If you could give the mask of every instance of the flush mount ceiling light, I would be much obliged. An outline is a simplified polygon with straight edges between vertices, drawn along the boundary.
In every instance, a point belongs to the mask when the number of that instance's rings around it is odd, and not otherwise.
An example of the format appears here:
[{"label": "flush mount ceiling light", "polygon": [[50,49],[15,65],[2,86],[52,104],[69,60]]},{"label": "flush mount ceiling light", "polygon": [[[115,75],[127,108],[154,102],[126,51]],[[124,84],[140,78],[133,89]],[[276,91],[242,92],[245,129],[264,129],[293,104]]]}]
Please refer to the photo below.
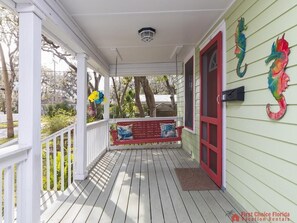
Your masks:
[{"label": "flush mount ceiling light", "polygon": [[153,28],[149,27],[145,27],[143,28],[142,28],[138,30],[138,34],[140,35],[142,41],[147,42],[151,42],[149,41],[153,40],[154,34],[155,36],[156,30]]}]

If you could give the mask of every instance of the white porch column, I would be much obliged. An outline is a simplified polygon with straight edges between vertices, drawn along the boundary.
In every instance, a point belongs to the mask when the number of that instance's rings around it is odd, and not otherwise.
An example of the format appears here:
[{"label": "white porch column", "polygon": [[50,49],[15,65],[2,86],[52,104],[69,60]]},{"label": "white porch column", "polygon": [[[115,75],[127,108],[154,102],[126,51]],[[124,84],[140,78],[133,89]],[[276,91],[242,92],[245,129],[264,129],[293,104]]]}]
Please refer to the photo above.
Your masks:
[{"label": "white porch column", "polygon": [[17,6],[19,14],[19,128],[19,134],[18,139],[20,147],[24,146],[28,146],[32,147],[28,154],[28,158],[24,166],[25,168],[25,175],[22,179],[22,195],[24,196],[21,201],[26,202],[21,205],[22,212],[21,222],[34,223],[40,222],[40,215],[41,167],[41,138],[40,134],[41,128],[41,49],[41,40],[42,20],[44,16],[34,5],[26,4],[21,4]]},{"label": "white porch column", "polygon": [[104,120],[109,119],[110,115],[110,108],[109,110],[110,104],[110,77],[107,75],[105,75],[104,78],[104,94],[107,100],[108,101],[104,103]]},{"label": "white porch column", "polygon": [[77,117],[76,142],[76,146],[75,163],[76,163],[75,167],[74,180],[83,180],[87,177],[88,173],[86,167],[87,169],[87,133],[86,133],[87,105],[87,55],[82,53],[77,55],[77,112]]},{"label": "white porch column", "polygon": [[[106,102],[104,104],[104,120],[109,120],[110,116],[110,77],[107,75],[105,75],[104,78],[104,94],[106,98]],[[106,133],[107,131],[106,137],[107,145],[107,149],[109,149],[110,145],[110,140],[109,127],[109,123],[107,123]]]}]

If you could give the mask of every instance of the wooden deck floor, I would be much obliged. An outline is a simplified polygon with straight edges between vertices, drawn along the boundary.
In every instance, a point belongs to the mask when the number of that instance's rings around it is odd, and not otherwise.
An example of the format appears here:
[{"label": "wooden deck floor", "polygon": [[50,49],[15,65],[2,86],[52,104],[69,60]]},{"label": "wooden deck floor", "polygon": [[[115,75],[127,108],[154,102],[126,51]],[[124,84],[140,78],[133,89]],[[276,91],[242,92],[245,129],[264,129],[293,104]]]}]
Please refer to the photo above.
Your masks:
[{"label": "wooden deck floor", "polygon": [[223,191],[182,191],[179,183],[174,171],[175,167],[192,167],[196,166],[187,153],[180,149],[148,149],[146,150],[127,150],[107,152],[90,173],[89,178],[85,181],[73,183],[66,191],[57,193],[44,193],[41,199],[42,203],[41,209],[42,213],[41,218],[42,222],[77,222],[81,223],[86,222],[101,222],[105,223],[116,222],[147,222],[160,223],[165,222],[172,223],[176,222],[193,223],[207,222],[211,223],[220,222],[224,223],[231,222],[230,217],[230,213],[238,213],[239,209],[229,197]]}]

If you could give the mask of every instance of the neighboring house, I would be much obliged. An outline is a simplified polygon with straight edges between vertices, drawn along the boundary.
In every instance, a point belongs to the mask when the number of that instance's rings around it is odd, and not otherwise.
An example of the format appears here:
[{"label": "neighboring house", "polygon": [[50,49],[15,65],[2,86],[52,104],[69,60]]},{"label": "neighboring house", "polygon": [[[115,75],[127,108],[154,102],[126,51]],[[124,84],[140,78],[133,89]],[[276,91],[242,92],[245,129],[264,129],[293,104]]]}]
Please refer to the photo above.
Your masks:
[{"label": "neighboring house", "polygon": [[[154,95],[156,106],[156,116],[159,117],[175,116],[176,115],[176,111],[172,108],[171,103],[170,95]],[[145,95],[140,95],[140,100],[143,105],[146,105],[146,102]],[[177,98],[175,94],[175,102]]]}]

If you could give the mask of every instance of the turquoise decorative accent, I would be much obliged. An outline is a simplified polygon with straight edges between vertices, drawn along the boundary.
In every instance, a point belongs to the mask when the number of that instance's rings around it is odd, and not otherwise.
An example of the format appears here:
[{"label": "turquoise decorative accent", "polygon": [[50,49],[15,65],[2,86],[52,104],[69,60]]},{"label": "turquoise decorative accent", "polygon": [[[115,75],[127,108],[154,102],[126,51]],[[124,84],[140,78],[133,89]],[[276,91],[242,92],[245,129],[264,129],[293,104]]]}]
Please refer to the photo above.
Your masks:
[{"label": "turquoise decorative accent", "polygon": [[241,73],[240,68],[243,62],[245,56],[246,46],[246,38],[244,33],[242,32],[244,31],[248,28],[247,27],[244,23],[246,22],[242,16],[238,21],[238,24],[236,29],[235,38],[236,47],[234,52],[238,60],[236,71],[238,76],[242,78],[245,74],[247,70],[247,64],[245,64],[245,66],[244,71],[242,71]]},{"label": "turquoise decorative accent", "polygon": [[177,137],[176,136],[176,131],[175,124],[173,123],[162,123],[164,124],[160,124],[161,132],[161,138]]}]

